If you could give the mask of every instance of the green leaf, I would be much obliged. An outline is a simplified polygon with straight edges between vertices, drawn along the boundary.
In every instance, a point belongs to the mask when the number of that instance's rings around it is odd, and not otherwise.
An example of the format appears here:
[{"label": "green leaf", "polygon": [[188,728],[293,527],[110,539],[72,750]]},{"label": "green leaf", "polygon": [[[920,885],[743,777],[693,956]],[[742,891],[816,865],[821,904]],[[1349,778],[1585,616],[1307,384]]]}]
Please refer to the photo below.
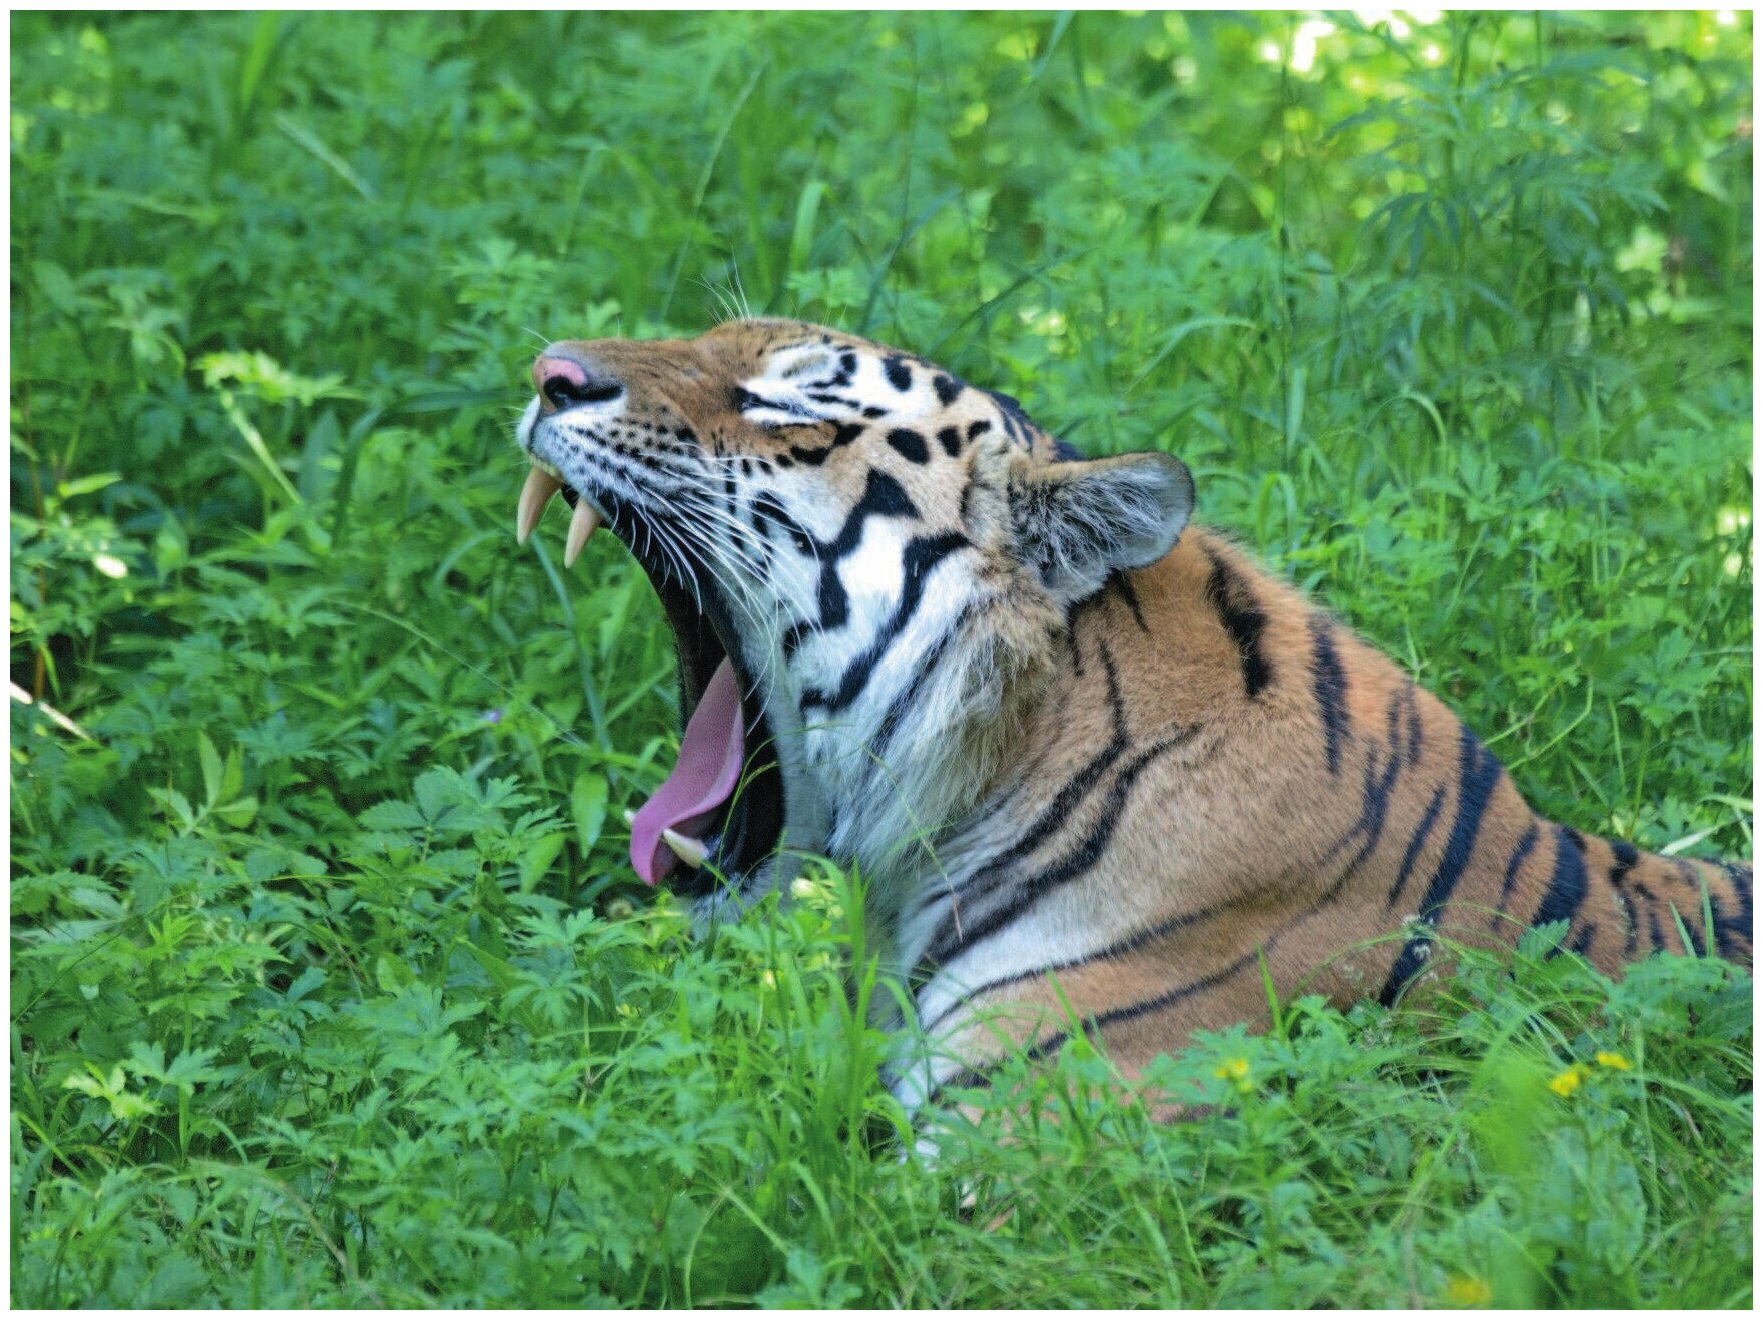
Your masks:
[{"label": "green leaf", "polygon": [[120,474],[113,472],[106,472],[66,480],[57,484],[56,490],[59,500],[66,501],[102,490],[124,480]]},{"label": "green leaf", "polygon": [[415,780],[414,791],[423,815],[429,822],[440,821],[461,799],[461,783],[456,773],[444,767],[435,767],[424,772]]},{"label": "green leaf", "polygon": [[296,487],[301,497],[310,504],[321,497],[324,478],[324,461],[336,447],[340,436],[340,429],[334,409],[324,408],[307,431],[302,445]]},{"label": "green leaf", "polygon": [[65,269],[54,261],[36,260],[31,263],[31,270],[37,290],[47,302],[59,312],[70,317],[83,313],[85,300],[80,297],[71,278]]},{"label": "green leaf", "polygon": [[608,793],[608,786],[604,776],[596,772],[584,771],[575,778],[570,795],[571,817],[575,827],[578,847],[584,857],[591,852],[599,838],[605,821]]},{"label": "green leaf", "polygon": [[375,982],[380,989],[390,992],[398,992],[416,983],[417,978],[409,966],[402,961],[387,954],[382,954],[375,960],[374,967]]},{"label": "green leaf", "polygon": [[258,810],[258,799],[254,796],[247,796],[214,808],[215,814],[225,823],[234,828],[242,829],[248,827],[255,818]]},{"label": "green leaf", "polygon": [[428,818],[411,803],[399,801],[377,803],[362,813],[359,819],[361,824],[368,829],[379,831],[411,831],[423,829],[428,823]]},{"label": "green leaf", "polygon": [[803,186],[798,198],[788,252],[788,273],[792,275],[807,269],[812,245],[816,218],[822,199],[827,191],[825,181],[811,178]]},{"label": "green leaf", "polygon": [[548,870],[562,849],[566,835],[560,831],[536,838],[526,845],[521,854],[519,887],[522,892],[531,892]]},{"label": "green leaf", "polygon": [[213,796],[217,798],[231,798],[237,796],[243,785],[243,765],[241,749],[236,745],[229,749],[220,781],[219,792]]},{"label": "green leaf", "polygon": [[223,792],[224,768],[221,759],[212,742],[204,731],[198,730],[196,736],[199,759],[205,794],[205,805],[212,810]]}]

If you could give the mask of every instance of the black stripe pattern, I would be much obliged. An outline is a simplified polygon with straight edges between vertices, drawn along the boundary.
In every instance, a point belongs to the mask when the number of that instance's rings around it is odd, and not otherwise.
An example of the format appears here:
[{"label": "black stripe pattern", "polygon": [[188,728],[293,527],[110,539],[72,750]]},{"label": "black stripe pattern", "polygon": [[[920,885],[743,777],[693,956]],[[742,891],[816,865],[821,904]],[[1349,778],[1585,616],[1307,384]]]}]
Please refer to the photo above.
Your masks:
[{"label": "black stripe pattern", "polygon": [[1054,960],[1024,971],[996,978],[964,991],[963,996],[924,1025],[922,1030],[932,1032],[967,1002],[1009,985],[1079,966],[1123,957],[1180,931],[1197,925],[1235,909],[1236,903],[1227,902],[1210,907],[1182,913],[1137,931],[1099,949]]},{"label": "black stripe pattern", "polygon": [[[920,513],[898,481],[877,469],[869,471],[863,493],[832,542],[819,543],[800,526],[792,523],[797,548],[814,557],[818,567],[817,619],[798,621],[786,629],[781,642],[786,658],[794,655],[807,634],[831,631],[844,625],[849,619],[849,598],[839,577],[839,564],[859,547],[869,517],[917,518]],[[782,516],[781,505],[772,516]]]},{"label": "black stripe pattern", "polygon": [[1614,858],[1609,878],[1615,898],[1623,911],[1626,926],[1624,956],[1632,957],[1638,946],[1639,927],[1632,903],[1624,889],[1624,883],[1639,860],[1641,854],[1633,845],[1621,840],[1612,840],[1610,845],[1613,851]]},{"label": "black stripe pattern", "polygon": [[1720,862],[1719,866],[1733,888],[1737,911],[1716,913],[1716,935],[1719,951],[1726,957],[1749,950],[1753,931],[1752,900],[1752,868],[1738,863]]},{"label": "black stripe pattern", "polygon": [[1421,851],[1431,833],[1441,811],[1446,790],[1445,785],[1439,785],[1435,790],[1414,833],[1410,837],[1395,879],[1388,894],[1386,905],[1393,907],[1399,900]]},{"label": "black stripe pattern", "polygon": [[970,544],[965,536],[957,531],[934,536],[914,538],[905,548],[902,565],[903,581],[900,599],[893,613],[877,632],[870,644],[847,668],[834,690],[808,689],[799,703],[803,714],[816,707],[835,714],[847,708],[865,688],[876,666],[912,620],[922,600],[927,579],[934,568],[950,555]]},{"label": "black stripe pattern", "polygon": [[[931,937],[924,957],[925,971],[945,963],[1017,921],[1047,897],[1092,872],[1110,847],[1136,783],[1157,759],[1192,741],[1200,730],[1198,725],[1164,727],[1150,742],[1135,749],[1127,731],[1127,714],[1112,653],[1104,642],[1095,646],[1103,667],[1111,725],[1109,741],[1069,780],[1012,844],[972,873],[952,895],[946,892],[929,896],[918,908],[919,915],[945,902],[951,906]],[[1058,857],[1038,869],[1022,865],[1097,794],[1102,798],[1093,818],[1079,837]],[[1007,801],[998,804],[993,811],[1008,809]]]},{"label": "black stripe pattern", "polygon": [[1319,615],[1310,617],[1309,626],[1313,649],[1313,685],[1320,718],[1323,726],[1326,762],[1330,775],[1340,773],[1342,741],[1348,736],[1348,718],[1345,704],[1347,681],[1333,638],[1329,620]]},{"label": "black stripe pattern", "polygon": [[1556,826],[1557,842],[1556,858],[1548,889],[1531,923],[1538,926],[1558,921],[1570,921],[1576,916],[1585,897],[1587,886],[1587,875],[1582,847],[1583,837],[1564,827]]},{"label": "black stripe pattern", "polygon": [[[1103,644],[1099,649],[1105,679],[1106,696],[1111,718],[1111,735],[1108,743],[1063,785],[1048,805],[1010,847],[993,859],[967,883],[969,888],[979,881],[982,897],[987,874],[995,876],[1003,870],[1033,853],[1067,820],[1080,803],[1098,784],[1129,747],[1124,703],[1119,684],[1118,673],[1110,651]],[[949,895],[938,893],[925,898],[918,909],[919,914],[945,901]]]},{"label": "black stripe pattern", "polygon": [[1537,844],[1541,833],[1536,821],[1532,820],[1515,848],[1506,865],[1495,916],[1491,919],[1490,928],[1498,932],[1503,924],[1503,918],[1523,865]]},{"label": "black stripe pattern", "polygon": [[1053,892],[1089,874],[1102,859],[1120,823],[1129,795],[1140,776],[1158,757],[1191,739],[1198,729],[1189,726],[1138,752],[1125,763],[1107,794],[1098,817],[1076,845],[1049,866],[1019,882],[1005,893],[1002,885],[992,885],[991,892],[1003,894],[1001,900],[958,931],[951,925],[927,953],[928,960],[941,964],[960,951],[980,943],[1016,921]]},{"label": "black stripe pattern", "polygon": [[1490,798],[1504,771],[1498,762],[1466,727],[1461,729],[1460,740],[1456,813],[1446,843],[1421,902],[1417,928],[1396,959],[1378,1001],[1390,1005],[1400,991],[1418,972],[1431,948],[1432,932],[1469,862]]},{"label": "black stripe pattern", "polygon": [[1245,581],[1219,556],[1208,547],[1207,554],[1213,567],[1205,589],[1206,598],[1217,613],[1223,627],[1237,647],[1246,696],[1253,701],[1271,680],[1273,673],[1260,645],[1267,618]]},{"label": "black stripe pattern", "polygon": [[1392,697],[1387,710],[1387,730],[1382,746],[1369,745],[1364,763],[1361,811],[1353,826],[1339,837],[1320,861],[1326,867],[1354,840],[1364,840],[1357,853],[1344,865],[1320,900],[1325,903],[1337,897],[1350,877],[1363,865],[1381,841],[1396,781],[1405,767],[1412,768],[1419,764],[1421,731],[1414,686],[1410,683]]},{"label": "black stripe pattern", "polygon": [[[1282,930],[1260,945],[1222,967],[1195,980],[1172,988],[1153,997],[1086,1017],[1081,1025],[1084,1032],[1100,1031],[1171,1007],[1225,982],[1253,966],[1262,958],[1271,955],[1279,940]],[[990,1087],[991,1079],[987,1073],[972,1069],[963,1069],[933,1089],[926,1103],[934,1103],[943,1092],[957,1089]],[[1071,1037],[1071,1032],[1060,1030],[1040,1039],[1023,1051],[1024,1059],[1032,1063],[1053,1057]],[[1183,1042],[1171,1039],[1170,1048],[1178,1048]]]}]

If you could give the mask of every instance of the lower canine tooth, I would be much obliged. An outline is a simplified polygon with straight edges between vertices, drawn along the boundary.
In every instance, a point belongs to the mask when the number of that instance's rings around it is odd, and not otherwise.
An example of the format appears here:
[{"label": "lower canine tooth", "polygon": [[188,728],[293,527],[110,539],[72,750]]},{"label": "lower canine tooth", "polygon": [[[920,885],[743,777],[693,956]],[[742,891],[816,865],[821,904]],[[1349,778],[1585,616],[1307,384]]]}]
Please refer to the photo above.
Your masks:
[{"label": "lower canine tooth", "polygon": [[572,566],[586,542],[600,522],[599,514],[588,504],[587,499],[578,497],[567,533],[564,555],[565,568]]},{"label": "lower canine tooth", "polygon": [[530,470],[519,496],[517,512],[517,543],[524,544],[537,524],[547,504],[561,487],[561,481],[534,465]]},{"label": "lower canine tooth", "polygon": [[680,860],[693,869],[701,868],[708,855],[706,846],[700,841],[688,838],[671,829],[662,831],[662,841]]}]

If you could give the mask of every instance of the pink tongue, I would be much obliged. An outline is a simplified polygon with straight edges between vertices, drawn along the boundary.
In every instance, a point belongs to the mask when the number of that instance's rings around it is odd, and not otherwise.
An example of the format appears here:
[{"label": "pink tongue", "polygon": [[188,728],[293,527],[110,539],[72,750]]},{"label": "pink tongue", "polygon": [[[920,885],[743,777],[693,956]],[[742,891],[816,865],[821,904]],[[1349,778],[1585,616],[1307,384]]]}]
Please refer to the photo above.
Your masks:
[{"label": "pink tongue", "polygon": [[675,868],[679,860],[660,838],[664,830],[673,829],[692,839],[705,828],[736,787],[744,757],[744,729],[739,687],[731,662],[725,658],[713,675],[685,729],[678,761],[672,773],[635,815],[631,825],[630,857],[636,872],[648,883],[655,884]]}]

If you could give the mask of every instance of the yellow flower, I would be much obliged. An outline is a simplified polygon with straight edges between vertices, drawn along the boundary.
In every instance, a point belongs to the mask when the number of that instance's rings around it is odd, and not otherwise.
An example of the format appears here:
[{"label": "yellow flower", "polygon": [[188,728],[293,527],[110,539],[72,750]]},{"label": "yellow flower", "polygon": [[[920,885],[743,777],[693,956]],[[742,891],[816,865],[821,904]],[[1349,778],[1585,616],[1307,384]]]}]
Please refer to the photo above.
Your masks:
[{"label": "yellow flower", "polygon": [[1221,1079],[1243,1079],[1247,1077],[1249,1070],[1249,1065],[1247,1059],[1239,1057],[1228,1061],[1215,1070],[1214,1075]]},{"label": "yellow flower", "polygon": [[1464,1306],[1486,1306],[1492,1301],[1492,1292],[1490,1286],[1479,1279],[1462,1276],[1453,1276],[1448,1280],[1445,1290],[1445,1299],[1454,1304]]},{"label": "yellow flower", "polygon": [[1607,1051],[1598,1051],[1595,1056],[1596,1061],[1599,1065],[1621,1071],[1631,1070],[1632,1064],[1626,1057],[1619,1053]]},{"label": "yellow flower", "polygon": [[1584,1064],[1575,1064],[1555,1076],[1548,1084],[1550,1090],[1564,1098],[1570,1097],[1579,1087],[1585,1079],[1589,1071]]}]

